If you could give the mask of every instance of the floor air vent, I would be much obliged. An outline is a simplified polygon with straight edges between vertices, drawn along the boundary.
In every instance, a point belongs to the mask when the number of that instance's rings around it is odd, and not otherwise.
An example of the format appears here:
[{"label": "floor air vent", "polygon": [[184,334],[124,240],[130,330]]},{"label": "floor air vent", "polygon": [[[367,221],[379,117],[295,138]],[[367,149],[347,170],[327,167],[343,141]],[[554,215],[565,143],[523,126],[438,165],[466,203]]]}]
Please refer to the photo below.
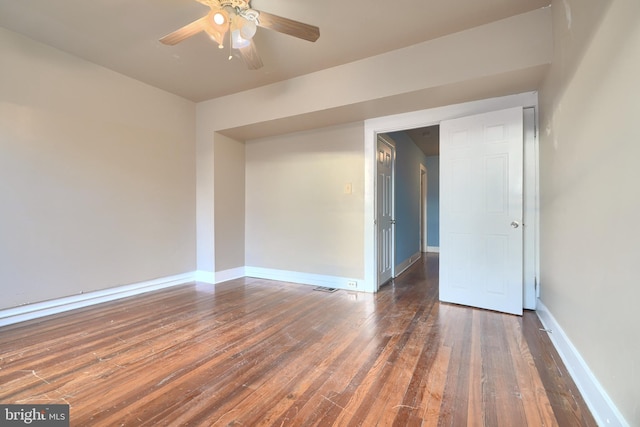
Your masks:
[{"label": "floor air vent", "polygon": [[332,293],[338,290],[337,288],[333,288],[321,287],[320,286],[315,288],[312,290],[326,292]]}]

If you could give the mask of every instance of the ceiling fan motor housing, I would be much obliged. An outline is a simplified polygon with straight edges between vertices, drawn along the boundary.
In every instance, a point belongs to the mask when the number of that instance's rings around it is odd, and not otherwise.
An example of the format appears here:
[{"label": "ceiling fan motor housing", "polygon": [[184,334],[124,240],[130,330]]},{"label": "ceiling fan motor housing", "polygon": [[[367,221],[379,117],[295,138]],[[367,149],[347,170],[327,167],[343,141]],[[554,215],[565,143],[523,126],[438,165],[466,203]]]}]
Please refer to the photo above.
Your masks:
[{"label": "ceiling fan motor housing", "polygon": [[230,6],[239,11],[245,10],[250,8],[249,4],[249,0],[196,0],[201,3],[208,6],[213,9],[220,9],[226,6]]},{"label": "ceiling fan motor housing", "polygon": [[257,24],[258,22],[259,12],[250,8],[249,0],[196,0],[199,2],[210,7],[212,11],[221,10],[225,10],[230,16],[239,15],[248,20]]}]

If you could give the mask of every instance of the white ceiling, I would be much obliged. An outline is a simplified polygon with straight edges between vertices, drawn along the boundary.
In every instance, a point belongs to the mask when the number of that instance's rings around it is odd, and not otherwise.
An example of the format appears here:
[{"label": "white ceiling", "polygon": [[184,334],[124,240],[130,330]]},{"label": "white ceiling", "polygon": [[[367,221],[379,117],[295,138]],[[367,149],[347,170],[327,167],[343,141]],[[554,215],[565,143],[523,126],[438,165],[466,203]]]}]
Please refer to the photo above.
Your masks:
[{"label": "white ceiling", "polygon": [[320,40],[312,43],[260,28],[254,39],[264,64],[260,70],[248,71],[240,59],[228,60],[228,51],[222,51],[203,33],[174,46],[166,46],[158,42],[159,38],[206,14],[208,8],[193,0],[0,0],[0,26],[149,84],[197,102],[257,87],[379,54],[546,6],[551,0],[462,0],[454,1],[418,0],[396,0],[391,2],[376,0],[253,0],[252,5],[256,9],[315,25],[320,27]]}]

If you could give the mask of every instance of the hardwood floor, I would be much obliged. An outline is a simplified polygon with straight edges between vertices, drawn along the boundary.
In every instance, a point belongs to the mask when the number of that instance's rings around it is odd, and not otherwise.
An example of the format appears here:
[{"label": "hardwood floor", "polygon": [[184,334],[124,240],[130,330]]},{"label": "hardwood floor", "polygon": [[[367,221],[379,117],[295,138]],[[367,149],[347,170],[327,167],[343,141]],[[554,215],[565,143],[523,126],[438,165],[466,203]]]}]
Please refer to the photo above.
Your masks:
[{"label": "hardwood floor", "polygon": [[36,321],[0,328],[0,403],[69,403],[72,426],[231,425],[260,426],[375,426],[596,426],[588,410],[533,311],[519,317],[439,303],[437,299],[438,255],[428,255],[376,295],[338,291],[334,293],[319,292],[308,286],[246,278],[215,285],[191,284],[90,307]]}]

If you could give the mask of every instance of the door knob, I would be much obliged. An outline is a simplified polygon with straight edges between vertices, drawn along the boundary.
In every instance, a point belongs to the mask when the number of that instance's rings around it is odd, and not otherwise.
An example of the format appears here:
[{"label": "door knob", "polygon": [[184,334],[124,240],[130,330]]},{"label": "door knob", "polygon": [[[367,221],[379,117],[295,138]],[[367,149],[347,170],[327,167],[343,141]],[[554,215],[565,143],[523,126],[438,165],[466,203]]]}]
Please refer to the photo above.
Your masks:
[{"label": "door knob", "polygon": [[512,228],[517,229],[519,226],[520,225],[519,222],[515,221],[512,221],[510,225],[511,225]]}]

